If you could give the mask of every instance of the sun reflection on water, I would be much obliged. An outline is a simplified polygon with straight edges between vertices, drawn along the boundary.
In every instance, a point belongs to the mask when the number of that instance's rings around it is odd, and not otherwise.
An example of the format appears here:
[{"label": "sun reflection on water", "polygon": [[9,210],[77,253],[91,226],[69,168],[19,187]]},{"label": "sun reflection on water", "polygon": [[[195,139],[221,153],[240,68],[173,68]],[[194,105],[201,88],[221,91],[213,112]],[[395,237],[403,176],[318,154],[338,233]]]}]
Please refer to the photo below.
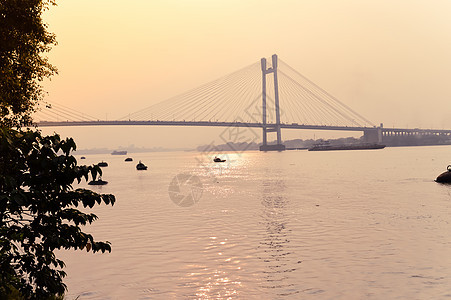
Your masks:
[{"label": "sun reflection on water", "polygon": [[289,226],[289,216],[287,212],[289,202],[287,198],[284,194],[286,187],[282,178],[281,180],[263,181],[262,196],[262,204],[261,223],[264,227],[266,233],[263,238],[258,247],[261,254],[259,258],[265,265],[267,269],[263,271],[264,277],[264,281],[262,284],[262,288],[270,290],[280,296],[292,295],[301,292],[297,287],[296,277],[292,274],[298,269],[299,258],[297,260],[291,246],[291,230]]},{"label": "sun reflection on water", "polygon": [[228,245],[228,239],[215,236],[209,236],[203,248],[203,257],[206,265],[213,265],[217,267],[211,268],[203,265],[193,264],[185,265],[188,270],[198,269],[199,271],[187,273],[186,277],[182,278],[188,286],[192,286],[196,289],[193,296],[198,299],[237,299],[242,288],[242,283],[239,272],[241,269],[240,263],[242,259],[232,256],[227,256],[227,247],[232,245]]}]

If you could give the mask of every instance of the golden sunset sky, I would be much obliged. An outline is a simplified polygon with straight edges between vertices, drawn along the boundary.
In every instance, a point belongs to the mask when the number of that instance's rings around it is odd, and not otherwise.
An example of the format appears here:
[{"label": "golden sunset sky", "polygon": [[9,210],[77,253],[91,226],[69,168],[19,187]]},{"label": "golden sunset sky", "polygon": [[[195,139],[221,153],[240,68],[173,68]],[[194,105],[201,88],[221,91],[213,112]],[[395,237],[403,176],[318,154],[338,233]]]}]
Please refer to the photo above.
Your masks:
[{"label": "golden sunset sky", "polygon": [[[45,82],[46,100],[59,103],[102,119],[116,119],[196,87],[276,53],[291,66],[375,124],[384,123],[385,127],[451,128],[451,91],[449,81],[451,74],[451,0],[297,0],[239,0],[133,0],[129,1],[105,0],[63,0],[46,12],[43,18],[60,43],[48,55],[51,62],[58,67],[60,74]],[[214,129],[167,129],[168,134],[181,134],[189,146],[201,144],[203,139],[195,137],[201,132],[208,136],[206,143],[214,139]],[[163,138],[157,140],[163,129],[136,129],[137,134],[149,134],[154,140],[154,146],[175,146],[176,142],[169,142]],[[283,131],[283,138],[312,138],[311,134],[300,131]],[[85,147],[100,146],[100,142],[89,140],[83,133],[79,139]],[[121,128],[114,131],[129,138],[120,144],[135,143],[128,135],[129,129]],[[62,129],[63,133],[77,135],[75,129]],[[107,140],[106,146],[119,146]],[[95,129],[107,135],[107,129]]]}]

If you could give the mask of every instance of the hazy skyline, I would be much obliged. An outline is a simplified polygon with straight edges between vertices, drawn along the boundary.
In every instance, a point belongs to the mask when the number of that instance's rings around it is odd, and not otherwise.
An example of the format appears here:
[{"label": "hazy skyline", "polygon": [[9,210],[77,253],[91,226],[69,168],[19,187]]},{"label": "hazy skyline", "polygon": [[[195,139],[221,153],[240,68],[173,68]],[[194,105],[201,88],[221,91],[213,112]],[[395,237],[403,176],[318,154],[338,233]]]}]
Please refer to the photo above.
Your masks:
[{"label": "hazy skyline", "polygon": [[[451,74],[451,20],[447,14],[451,9],[451,1],[277,1],[133,1],[126,4],[118,1],[82,1],[59,2],[57,7],[52,7],[44,16],[50,30],[55,33],[59,44],[49,54],[50,61],[59,68],[59,74],[44,84],[48,102],[54,101],[99,118],[116,119],[191,89],[276,53],[286,62],[347,105],[376,124],[383,123],[385,127],[451,128],[451,116],[448,102],[451,97],[447,82]],[[158,143],[148,146],[173,146],[177,143],[209,143],[221,129],[154,129],[133,129],[137,136],[148,135],[160,139]],[[82,134],[81,146],[100,146],[99,134],[112,146],[133,144],[140,146],[130,135],[130,129],[114,129],[116,137],[131,139],[113,145],[109,140],[113,131],[106,129],[96,129],[97,138],[93,139]],[[285,130],[282,134],[284,138],[313,137],[311,132]],[[83,129],[57,129],[77,137]]]}]

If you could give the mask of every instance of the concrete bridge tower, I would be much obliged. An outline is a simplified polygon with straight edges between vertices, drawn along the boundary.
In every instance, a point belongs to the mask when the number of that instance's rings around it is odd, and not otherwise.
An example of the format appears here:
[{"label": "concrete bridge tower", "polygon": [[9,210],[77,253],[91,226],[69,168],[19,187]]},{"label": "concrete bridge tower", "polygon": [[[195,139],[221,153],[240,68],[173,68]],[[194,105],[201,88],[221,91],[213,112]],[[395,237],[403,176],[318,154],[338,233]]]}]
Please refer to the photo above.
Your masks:
[{"label": "concrete bridge tower", "polygon": [[[280,119],[279,99],[278,86],[277,69],[278,63],[276,53],[272,57],[272,67],[267,69],[266,58],[261,58],[262,80],[262,113],[263,143],[260,147],[260,151],[281,151],[285,150],[285,145],[282,144],[281,136]],[[274,95],[276,123],[274,124],[268,124],[266,119],[267,115],[267,108],[266,79],[266,75],[270,74],[273,73],[274,83]],[[276,132],[277,136],[277,144],[273,145],[268,145],[267,140],[267,132]]]}]

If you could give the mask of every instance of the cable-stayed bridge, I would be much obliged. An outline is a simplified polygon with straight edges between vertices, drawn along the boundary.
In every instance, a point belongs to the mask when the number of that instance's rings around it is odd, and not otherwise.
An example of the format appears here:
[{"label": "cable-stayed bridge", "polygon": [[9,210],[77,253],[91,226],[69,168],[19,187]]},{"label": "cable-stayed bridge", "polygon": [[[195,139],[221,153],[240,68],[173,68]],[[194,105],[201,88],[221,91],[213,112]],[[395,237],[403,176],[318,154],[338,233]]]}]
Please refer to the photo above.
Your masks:
[{"label": "cable-stayed bridge", "polygon": [[[411,135],[451,135],[451,130],[384,128],[376,125],[344,104],[281,60],[274,54],[270,60],[264,59],[213,81],[179,95],[125,116],[117,120],[102,120],[57,104],[48,104],[38,112],[34,118],[37,126],[95,126],[118,125],[173,126],[241,127],[262,128],[263,144],[260,150],[284,150],[280,129],[296,129],[358,131],[363,132],[365,142],[381,143],[384,136]],[[267,135],[272,132],[276,134],[277,141],[275,145],[268,144]]]}]

